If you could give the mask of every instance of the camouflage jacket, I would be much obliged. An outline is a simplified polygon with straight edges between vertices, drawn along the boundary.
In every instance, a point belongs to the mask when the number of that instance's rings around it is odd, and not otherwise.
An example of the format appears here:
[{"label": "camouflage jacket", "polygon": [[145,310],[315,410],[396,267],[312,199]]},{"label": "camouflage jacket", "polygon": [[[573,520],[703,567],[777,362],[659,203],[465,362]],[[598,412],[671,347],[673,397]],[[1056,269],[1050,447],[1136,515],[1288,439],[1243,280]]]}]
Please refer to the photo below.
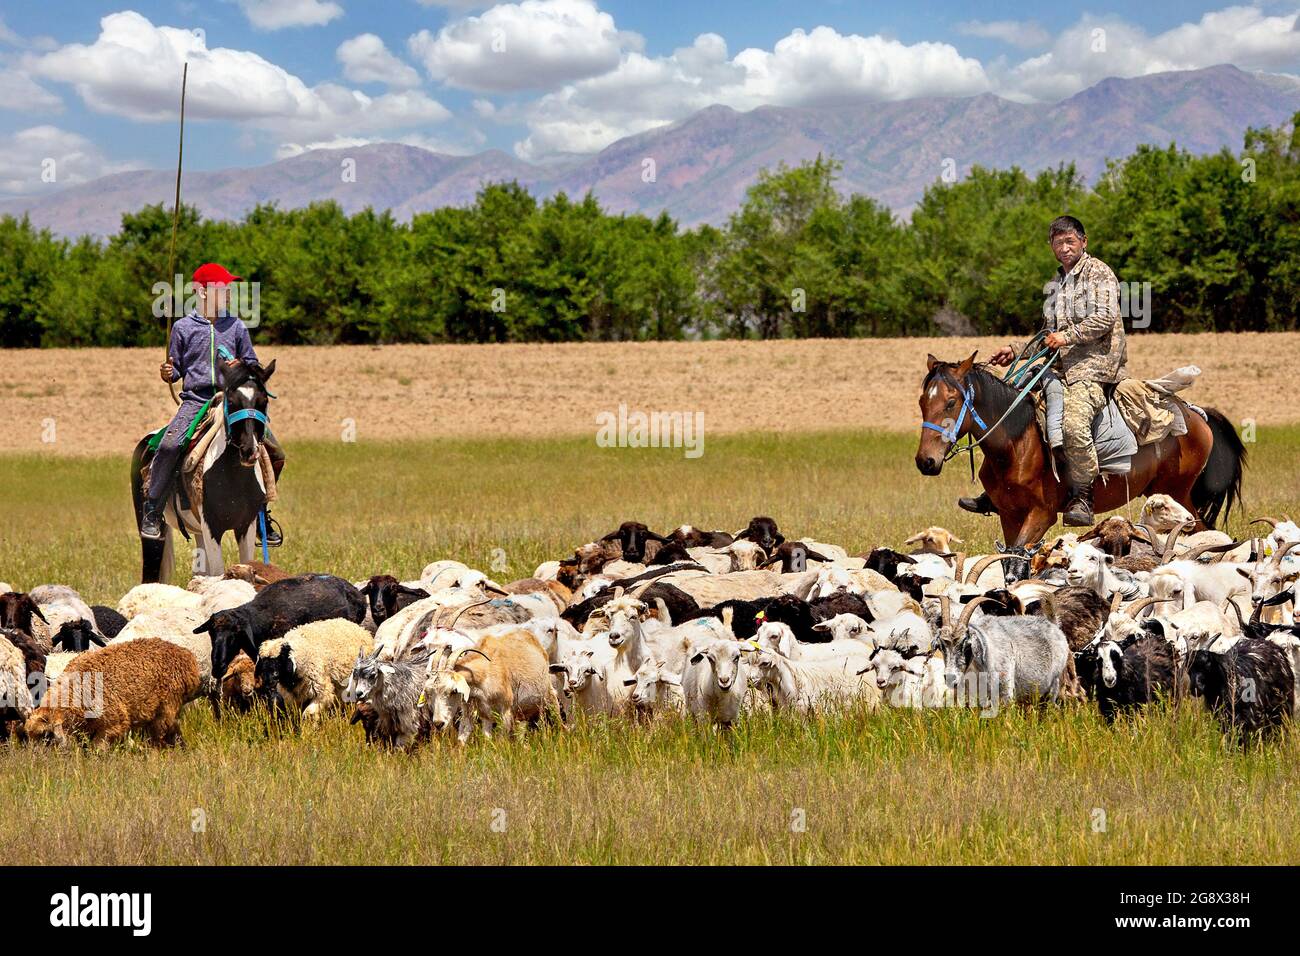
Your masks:
[{"label": "camouflage jacket", "polygon": [[1127,343],[1118,301],[1118,283],[1112,270],[1100,260],[1085,253],[1068,274],[1059,272],[1044,288],[1044,330],[1062,332],[1070,342],[1062,347],[1056,370],[1067,385],[1083,382],[1113,383],[1126,379]]}]

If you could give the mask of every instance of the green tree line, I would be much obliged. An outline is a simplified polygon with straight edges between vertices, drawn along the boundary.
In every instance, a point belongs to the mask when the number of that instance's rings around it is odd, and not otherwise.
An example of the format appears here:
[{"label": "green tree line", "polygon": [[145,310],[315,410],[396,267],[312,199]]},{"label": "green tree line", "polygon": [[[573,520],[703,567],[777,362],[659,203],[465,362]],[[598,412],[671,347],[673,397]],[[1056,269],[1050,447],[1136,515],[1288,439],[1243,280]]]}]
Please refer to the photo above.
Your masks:
[{"label": "green tree line", "polygon": [[[867,196],[837,192],[838,162],[825,158],[763,172],[724,226],[682,230],[670,216],[608,214],[590,194],[577,201],[561,193],[540,201],[515,182],[485,185],[471,206],[416,214],[408,224],[370,209],[348,216],[331,200],[291,211],[260,204],[238,222],[203,220],[194,207],[183,206],[177,244],[178,269],[188,274],[200,261],[219,261],[260,286],[258,341],[288,344],[543,341],[932,335],[941,332],[1022,333],[1041,316],[1043,285],[1056,267],[1046,241],[1046,224],[1062,212],[1078,216],[1088,227],[1091,251],[1111,264],[1123,284],[1149,284],[1150,328],[1160,331],[1294,330],[1300,289],[1300,143],[1293,124],[1248,132],[1242,150],[1196,156],[1175,147],[1143,147],[1115,162],[1090,189],[1071,164],[1037,173],[976,167],[957,183],[935,182],[905,220]],[[121,230],[106,240],[60,238],[9,215],[0,221],[0,345],[7,347],[158,345],[164,334],[153,287],[165,279],[172,213],[159,204],[123,216]]]}]

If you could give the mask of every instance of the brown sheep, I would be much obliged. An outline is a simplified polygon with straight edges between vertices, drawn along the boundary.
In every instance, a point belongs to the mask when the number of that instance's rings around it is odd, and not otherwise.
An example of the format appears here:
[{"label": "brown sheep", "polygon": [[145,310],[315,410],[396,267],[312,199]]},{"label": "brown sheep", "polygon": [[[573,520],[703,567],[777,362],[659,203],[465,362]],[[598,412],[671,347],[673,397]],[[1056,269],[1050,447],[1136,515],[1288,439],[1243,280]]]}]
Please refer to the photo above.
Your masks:
[{"label": "brown sheep", "polygon": [[509,593],[517,594],[538,593],[546,593],[557,603],[557,613],[568,607],[573,602],[573,590],[557,580],[546,580],[535,578],[525,578],[503,585],[503,590]]},{"label": "brown sheep", "polygon": [[225,675],[220,683],[219,693],[213,700],[214,713],[219,717],[221,708],[228,705],[233,707],[237,712],[244,713],[251,709],[256,700],[255,664],[242,650],[230,664]]},{"label": "brown sheep", "polygon": [[223,578],[248,581],[259,591],[267,585],[294,575],[273,564],[254,561],[250,562],[232,565],[225,571]]},{"label": "brown sheep", "polygon": [[100,647],[79,655],[69,664],[25,723],[28,738],[66,746],[73,734],[85,734],[93,745],[103,748],[123,740],[132,729],[147,729],[150,741],[157,746],[182,743],[178,717],[182,706],[200,692],[199,664],[187,649],[155,637]]}]

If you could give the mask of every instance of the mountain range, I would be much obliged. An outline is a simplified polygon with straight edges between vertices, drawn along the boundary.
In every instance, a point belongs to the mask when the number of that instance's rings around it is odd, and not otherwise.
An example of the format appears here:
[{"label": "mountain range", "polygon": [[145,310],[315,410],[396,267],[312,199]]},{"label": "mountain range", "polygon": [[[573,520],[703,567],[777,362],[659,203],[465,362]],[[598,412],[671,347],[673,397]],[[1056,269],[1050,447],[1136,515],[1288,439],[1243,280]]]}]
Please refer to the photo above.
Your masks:
[{"label": "mountain range", "polygon": [[[237,219],[259,202],[274,201],[289,209],[317,200],[335,199],[348,214],[365,208],[390,209],[399,219],[447,205],[467,205],[484,183],[515,179],[540,198],[563,190],[573,197],[591,190],[611,212],[669,213],[685,225],[725,223],[761,170],[826,155],[842,162],[841,191],[868,194],[905,217],[951,158],[960,176],[975,164],[999,169],[1016,165],[1031,173],[1069,161],[1092,183],[1111,159],[1123,158],[1143,143],[1165,146],[1172,142],[1196,154],[1240,148],[1247,128],[1284,124],[1300,109],[1300,82],[1286,76],[1247,72],[1226,65],[1193,71],[1169,72],[1128,79],[1110,78],[1054,104],[1018,103],[989,94],[960,98],[928,98],[828,107],[762,107],[746,112],[714,105],[677,122],[616,141],[598,153],[560,165],[531,165],[496,149],[464,157],[393,143],[309,152],[265,165],[183,173],[182,199],[213,219]],[[115,174],[48,194],[0,202],[0,213],[28,214],[34,224],[62,235],[109,235],[119,228],[121,214],[161,200],[170,204],[175,175],[173,170],[142,170]],[[355,182],[345,182],[340,170],[345,159],[355,159]],[[646,158],[655,161],[653,182],[642,180]]]}]

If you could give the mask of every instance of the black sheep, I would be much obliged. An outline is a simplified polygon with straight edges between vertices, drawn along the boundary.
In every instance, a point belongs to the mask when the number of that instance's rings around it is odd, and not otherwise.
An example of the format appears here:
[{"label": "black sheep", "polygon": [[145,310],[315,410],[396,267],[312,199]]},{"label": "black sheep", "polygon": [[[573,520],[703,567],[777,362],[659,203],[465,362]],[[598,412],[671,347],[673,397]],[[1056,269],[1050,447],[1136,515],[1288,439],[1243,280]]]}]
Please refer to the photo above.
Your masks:
[{"label": "black sheep", "polygon": [[100,605],[92,605],[91,610],[95,620],[95,625],[101,635],[111,640],[117,636],[127,623],[127,618],[113,608]]},{"label": "black sheep", "polygon": [[1282,649],[1269,641],[1243,638],[1222,653],[1201,649],[1193,654],[1188,671],[1191,694],[1204,698],[1225,733],[1232,734],[1242,741],[1268,737],[1276,733],[1291,713],[1295,678],[1289,659]]},{"label": "black sheep", "polygon": [[38,618],[43,622],[48,623],[36,602],[25,592],[7,592],[0,595],[0,628],[17,630],[34,637],[32,629],[32,618]]},{"label": "black sheep", "polygon": [[758,544],[769,557],[786,539],[779,532],[777,524],[772,518],[764,516],[754,516],[750,521],[746,529],[735,536],[735,540],[748,540]]},{"label": "black sheep", "polygon": [[878,573],[892,582],[898,584],[900,565],[916,565],[916,558],[889,548],[875,548],[865,556],[865,569]]},{"label": "black sheep", "polygon": [[360,625],[365,616],[368,603],[359,590],[349,582],[331,575],[313,574],[280,580],[266,586],[251,601],[232,609],[218,612],[194,629],[194,633],[210,632],[212,643],[212,674],[215,681],[220,682],[233,658],[242,650],[256,662],[260,645],[266,641],[280,637],[295,627],[314,621],[341,617]]},{"label": "black sheep", "polygon": [[847,591],[840,591],[815,599],[808,604],[816,624],[845,613],[855,615],[870,623],[875,619],[865,598],[855,593]]},{"label": "black sheep", "polygon": [[618,541],[621,546],[623,560],[633,563],[641,563],[645,560],[647,542],[666,544],[670,540],[651,531],[646,525],[639,522],[628,521],[621,524],[618,529],[597,540],[601,542]]},{"label": "black sheep", "polygon": [[56,649],[60,648],[64,651],[80,653],[89,650],[92,645],[106,646],[106,638],[98,633],[90,621],[83,619],[64,622],[53,636],[51,642],[51,646]]},{"label": "black sheep", "polygon": [[771,559],[764,567],[780,562],[782,573],[804,573],[807,569],[807,561],[812,560],[825,563],[832,559],[810,549],[801,541],[786,541],[779,545],[773,554]]},{"label": "black sheep", "polygon": [[731,534],[720,531],[706,531],[689,526],[681,526],[667,536],[669,541],[684,548],[697,547],[723,548],[733,543],[734,539]]}]

